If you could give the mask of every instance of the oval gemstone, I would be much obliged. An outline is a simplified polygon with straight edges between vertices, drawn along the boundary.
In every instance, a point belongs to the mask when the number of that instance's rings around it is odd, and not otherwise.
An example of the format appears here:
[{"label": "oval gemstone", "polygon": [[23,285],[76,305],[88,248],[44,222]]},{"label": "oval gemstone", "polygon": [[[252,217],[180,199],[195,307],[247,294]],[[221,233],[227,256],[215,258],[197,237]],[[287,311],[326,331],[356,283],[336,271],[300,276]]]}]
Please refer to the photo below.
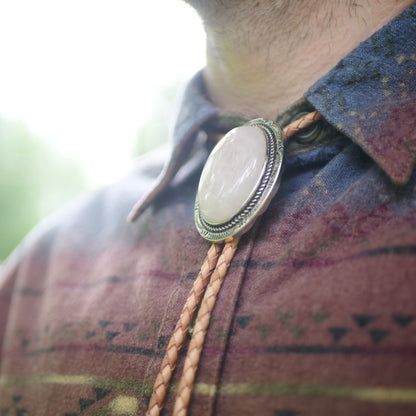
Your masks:
[{"label": "oval gemstone", "polygon": [[213,224],[219,224],[229,220],[245,207],[259,186],[266,165],[266,139],[262,130],[254,126],[241,126],[232,130],[223,137],[210,154],[202,173],[198,189],[199,208],[205,220]]}]

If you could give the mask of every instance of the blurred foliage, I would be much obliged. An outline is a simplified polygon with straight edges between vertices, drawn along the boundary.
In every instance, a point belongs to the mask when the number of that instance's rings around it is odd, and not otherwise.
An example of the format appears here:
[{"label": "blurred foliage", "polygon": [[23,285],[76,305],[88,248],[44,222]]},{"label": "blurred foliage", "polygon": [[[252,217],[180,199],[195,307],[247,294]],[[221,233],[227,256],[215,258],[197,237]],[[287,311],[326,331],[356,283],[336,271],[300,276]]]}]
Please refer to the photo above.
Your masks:
[{"label": "blurred foliage", "polygon": [[132,152],[132,157],[138,157],[155,148],[166,143],[168,139],[169,131],[173,119],[174,111],[177,100],[178,93],[183,84],[180,80],[167,85],[162,86],[153,97],[150,103],[145,121],[138,129],[136,142]]},{"label": "blurred foliage", "polygon": [[28,231],[41,219],[72,198],[86,187],[86,181],[80,164],[57,150],[52,144],[33,136],[23,123],[10,121],[0,117],[0,263],[13,250]]},{"label": "blurred foliage", "polygon": [[[54,211],[87,188],[87,181],[80,162],[63,154],[50,142],[34,136],[23,123],[6,120],[0,116],[0,264],[18,244],[31,228],[47,215]],[[136,142],[131,157],[135,158],[167,142],[168,136],[178,92],[183,84],[180,80],[162,88],[154,94],[154,99],[150,102],[145,120],[138,129]]]}]

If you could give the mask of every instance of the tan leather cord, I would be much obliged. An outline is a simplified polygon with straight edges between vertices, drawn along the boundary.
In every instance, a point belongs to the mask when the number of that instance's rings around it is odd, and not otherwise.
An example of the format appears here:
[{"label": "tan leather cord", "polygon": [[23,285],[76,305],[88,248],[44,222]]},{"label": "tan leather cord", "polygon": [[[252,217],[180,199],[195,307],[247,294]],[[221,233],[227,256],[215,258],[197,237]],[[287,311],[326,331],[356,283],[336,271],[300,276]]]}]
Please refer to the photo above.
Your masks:
[{"label": "tan leather cord", "polygon": [[286,126],[283,130],[283,136],[285,141],[290,137],[294,135],[301,130],[307,127],[322,119],[322,115],[317,111],[313,111],[303,116]]},{"label": "tan leather cord", "polygon": [[[146,416],[159,416],[162,409],[169,383],[176,364],[177,357],[185,339],[194,313],[199,303],[209,278],[211,279],[205,293],[195,324],[194,330],[186,358],[183,373],[180,381],[174,408],[174,416],[186,416],[200,357],[202,350],[212,311],[215,305],[216,299],[235,252],[236,252],[240,237],[226,243],[219,257],[222,245],[213,243],[211,247],[186,302],[181,315],[167,348],[166,353],[156,380]],[[283,128],[284,141],[299,131],[322,119],[321,114],[314,110]]]},{"label": "tan leather cord", "polygon": [[192,337],[186,358],[184,367],[177,394],[173,416],[185,416],[191,396],[195,376],[198,368],[199,360],[203,346],[212,311],[215,305],[216,299],[230,264],[238,245],[240,238],[237,238],[225,244],[217,265],[212,275],[201,304],[197,317]]},{"label": "tan leather cord", "polygon": [[200,302],[205,289],[213,271],[217,265],[217,261],[222,249],[222,244],[213,243],[210,248],[199,273],[189,294],[182,312],[173,334],[170,340],[160,369],[153,388],[153,392],[151,397],[146,416],[158,416],[162,409],[172,374],[176,365],[178,354],[186,338],[188,330],[196,309]]}]

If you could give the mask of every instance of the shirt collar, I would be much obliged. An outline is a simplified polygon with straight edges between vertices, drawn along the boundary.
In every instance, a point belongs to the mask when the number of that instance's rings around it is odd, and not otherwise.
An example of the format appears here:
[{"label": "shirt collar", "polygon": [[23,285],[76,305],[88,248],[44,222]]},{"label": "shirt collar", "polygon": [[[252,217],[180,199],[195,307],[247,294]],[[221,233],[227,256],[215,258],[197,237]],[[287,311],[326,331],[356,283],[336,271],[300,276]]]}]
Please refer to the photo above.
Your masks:
[{"label": "shirt collar", "polygon": [[407,182],[412,172],[416,157],[416,26],[416,4],[414,4],[360,45],[341,61],[326,75],[310,88],[305,97],[323,116],[326,120],[363,148],[395,183],[401,185]]},{"label": "shirt collar", "polygon": [[[416,158],[416,3],[415,3],[351,52],[306,92],[305,97],[323,116],[332,125],[360,146],[384,171],[395,184],[403,185],[409,180]],[[170,139],[173,151],[154,188],[137,203],[128,217],[132,222],[162,191],[176,174],[188,154],[195,133],[209,123],[219,129],[223,126],[231,127],[243,124],[245,118],[235,114],[223,113],[210,102],[205,89],[202,70],[194,76],[185,88],[178,106],[179,109]]]},{"label": "shirt collar", "polygon": [[[305,97],[323,116],[327,121],[360,146],[385,172],[394,182],[401,185],[407,183],[416,160],[416,5],[415,3],[401,14],[361,44],[334,67],[329,73],[319,80],[306,92]],[[205,91],[202,73],[198,73],[191,81],[185,90],[172,137],[174,146],[179,146],[184,139],[194,132],[210,119],[232,118],[231,114],[221,114],[210,102]]]}]

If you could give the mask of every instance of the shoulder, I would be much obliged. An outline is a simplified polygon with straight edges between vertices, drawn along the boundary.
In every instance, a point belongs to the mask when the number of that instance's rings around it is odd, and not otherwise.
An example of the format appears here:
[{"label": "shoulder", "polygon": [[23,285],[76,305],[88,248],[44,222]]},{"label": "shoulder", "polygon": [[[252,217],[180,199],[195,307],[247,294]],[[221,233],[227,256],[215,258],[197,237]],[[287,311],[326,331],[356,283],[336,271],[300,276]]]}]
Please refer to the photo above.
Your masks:
[{"label": "shoulder", "polygon": [[138,199],[152,187],[170,153],[167,145],[149,153],[137,160],[134,167],[129,174],[114,183],[80,196],[44,220],[31,231],[11,255],[2,268],[3,273],[10,265],[14,266],[24,259],[35,256],[40,257],[50,256],[52,250],[57,250],[62,245],[75,248],[79,243],[83,246],[95,243],[104,237],[108,239],[122,233],[126,225],[126,218],[131,208]]}]

